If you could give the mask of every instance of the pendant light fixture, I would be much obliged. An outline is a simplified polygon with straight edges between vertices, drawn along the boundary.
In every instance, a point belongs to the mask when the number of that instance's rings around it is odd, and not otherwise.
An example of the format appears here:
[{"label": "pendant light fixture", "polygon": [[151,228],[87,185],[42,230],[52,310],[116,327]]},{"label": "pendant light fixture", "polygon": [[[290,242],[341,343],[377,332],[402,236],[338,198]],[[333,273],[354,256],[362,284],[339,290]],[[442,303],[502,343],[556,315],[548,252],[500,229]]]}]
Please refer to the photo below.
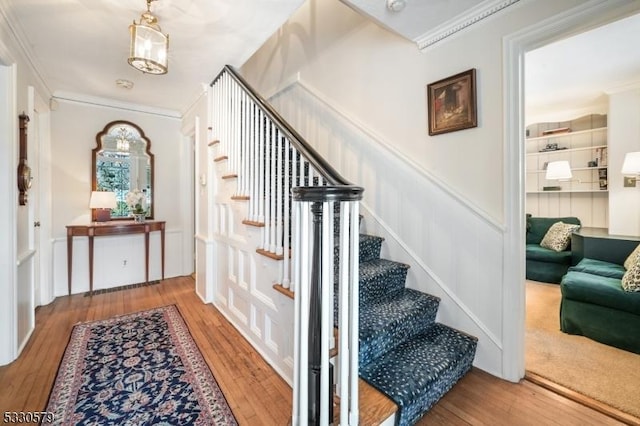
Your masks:
[{"label": "pendant light fixture", "polygon": [[156,17],[150,12],[150,3],[157,0],[146,0],[147,4],[147,10],[140,17],[139,23],[134,22],[129,28],[131,34],[130,55],[129,53],[128,63],[135,68],[145,73],[154,74],[163,74],[167,73],[168,65],[168,52],[169,36],[162,33]]}]

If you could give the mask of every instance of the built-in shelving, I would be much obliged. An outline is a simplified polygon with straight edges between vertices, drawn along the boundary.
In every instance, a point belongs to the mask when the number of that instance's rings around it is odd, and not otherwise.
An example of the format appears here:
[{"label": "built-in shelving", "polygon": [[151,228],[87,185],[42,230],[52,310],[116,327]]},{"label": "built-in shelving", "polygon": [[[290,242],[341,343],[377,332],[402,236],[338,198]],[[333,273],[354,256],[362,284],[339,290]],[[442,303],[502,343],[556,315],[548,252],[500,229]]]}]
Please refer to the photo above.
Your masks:
[{"label": "built-in shelving", "polygon": [[568,136],[572,136],[584,134],[588,134],[599,131],[606,131],[608,127],[598,127],[598,128],[567,132],[563,133],[551,134],[542,136],[534,137],[527,138],[527,142],[531,142],[551,139],[560,138]]},{"label": "built-in shelving", "polygon": [[[580,117],[570,121],[537,123],[526,126],[527,138],[525,142],[526,164],[526,212],[534,216],[549,217],[575,216],[581,220],[583,225],[597,227],[608,227],[609,190],[608,179],[608,138],[607,115],[593,114]],[[546,165],[553,161],[568,161],[572,171],[572,177],[569,181],[546,180]],[[549,190],[549,187],[560,187],[560,190]]]},{"label": "built-in shelving", "polygon": [[[601,126],[595,128],[531,137],[526,139],[526,147],[527,193],[549,193],[553,192],[566,193],[578,192],[582,193],[591,192],[606,192],[608,187],[607,176],[607,126]],[[569,181],[547,180],[544,175],[548,162],[567,160],[572,168],[573,178]],[[543,187],[560,186],[561,191],[544,191]]]}]

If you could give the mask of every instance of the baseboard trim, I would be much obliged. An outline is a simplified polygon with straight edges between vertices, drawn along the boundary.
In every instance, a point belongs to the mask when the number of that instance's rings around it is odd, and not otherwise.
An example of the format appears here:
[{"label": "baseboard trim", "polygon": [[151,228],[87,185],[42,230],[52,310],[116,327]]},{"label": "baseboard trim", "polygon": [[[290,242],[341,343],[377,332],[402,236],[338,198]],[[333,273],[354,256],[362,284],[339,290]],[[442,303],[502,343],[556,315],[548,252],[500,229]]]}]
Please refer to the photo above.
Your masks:
[{"label": "baseboard trim", "polygon": [[592,398],[579,393],[575,391],[529,371],[526,371],[524,379],[528,381],[551,391],[583,405],[624,423],[635,426],[640,426],[640,418],[624,412]]}]

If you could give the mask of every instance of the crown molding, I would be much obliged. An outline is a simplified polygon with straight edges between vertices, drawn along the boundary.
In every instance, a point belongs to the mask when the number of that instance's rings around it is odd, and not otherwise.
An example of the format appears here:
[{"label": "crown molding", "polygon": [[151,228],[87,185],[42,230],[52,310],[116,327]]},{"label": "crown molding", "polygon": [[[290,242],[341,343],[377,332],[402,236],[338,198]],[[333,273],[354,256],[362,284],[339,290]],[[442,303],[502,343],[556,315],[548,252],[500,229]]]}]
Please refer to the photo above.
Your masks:
[{"label": "crown molding", "polygon": [[420,50],[424,50],[443,40],[476,23],[495,14],[500,11],[520,1],[521,0],[488,0],[470,9],[465,13],[461,14],[457,17],[421,35],[413,40],[417,45]]},{"label": "crown molding", "polygon": [[178,111],[159,108],[110,99],[89,95],[63,91],[56,91],[51,98],[59,102],[78,103],[94,106],[104,107],[143,113],[177,119],[182,119],[182,114]]},{"label": "crown molding", "polygon": [[635,81],[628,82],[614,86],[605,89],[605,93],[608,95],[632,91],[640,89],[640,80],[633,80]]}]

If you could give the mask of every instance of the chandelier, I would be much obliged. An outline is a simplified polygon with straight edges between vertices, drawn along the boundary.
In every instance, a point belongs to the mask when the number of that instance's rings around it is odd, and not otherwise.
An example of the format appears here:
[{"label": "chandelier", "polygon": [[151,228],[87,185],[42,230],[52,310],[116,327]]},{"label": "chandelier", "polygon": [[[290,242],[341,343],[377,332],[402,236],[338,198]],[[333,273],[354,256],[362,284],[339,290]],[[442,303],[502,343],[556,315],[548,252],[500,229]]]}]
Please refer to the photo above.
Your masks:
[{"label": "chandelier", "polygon": [[128,133],[126,128],[122,127],[117,131],[118,133],[116,136],[116,147],[117,151],[129,151],[131,143],[130,141],[131,135]]},{"label": "chandelier", "polygon": [[150,3],[157,0],[147,0],[147,10],[140,17],[139,23],[134,22],[129,28],[131,34],[130,55],[129,53],[128,63],[135,68],[145,73],[154,74],[163,74],[167,73],[168,60],[167,56],[169,40],[169,36],[162,33],[157,18],[150,11]]}]

